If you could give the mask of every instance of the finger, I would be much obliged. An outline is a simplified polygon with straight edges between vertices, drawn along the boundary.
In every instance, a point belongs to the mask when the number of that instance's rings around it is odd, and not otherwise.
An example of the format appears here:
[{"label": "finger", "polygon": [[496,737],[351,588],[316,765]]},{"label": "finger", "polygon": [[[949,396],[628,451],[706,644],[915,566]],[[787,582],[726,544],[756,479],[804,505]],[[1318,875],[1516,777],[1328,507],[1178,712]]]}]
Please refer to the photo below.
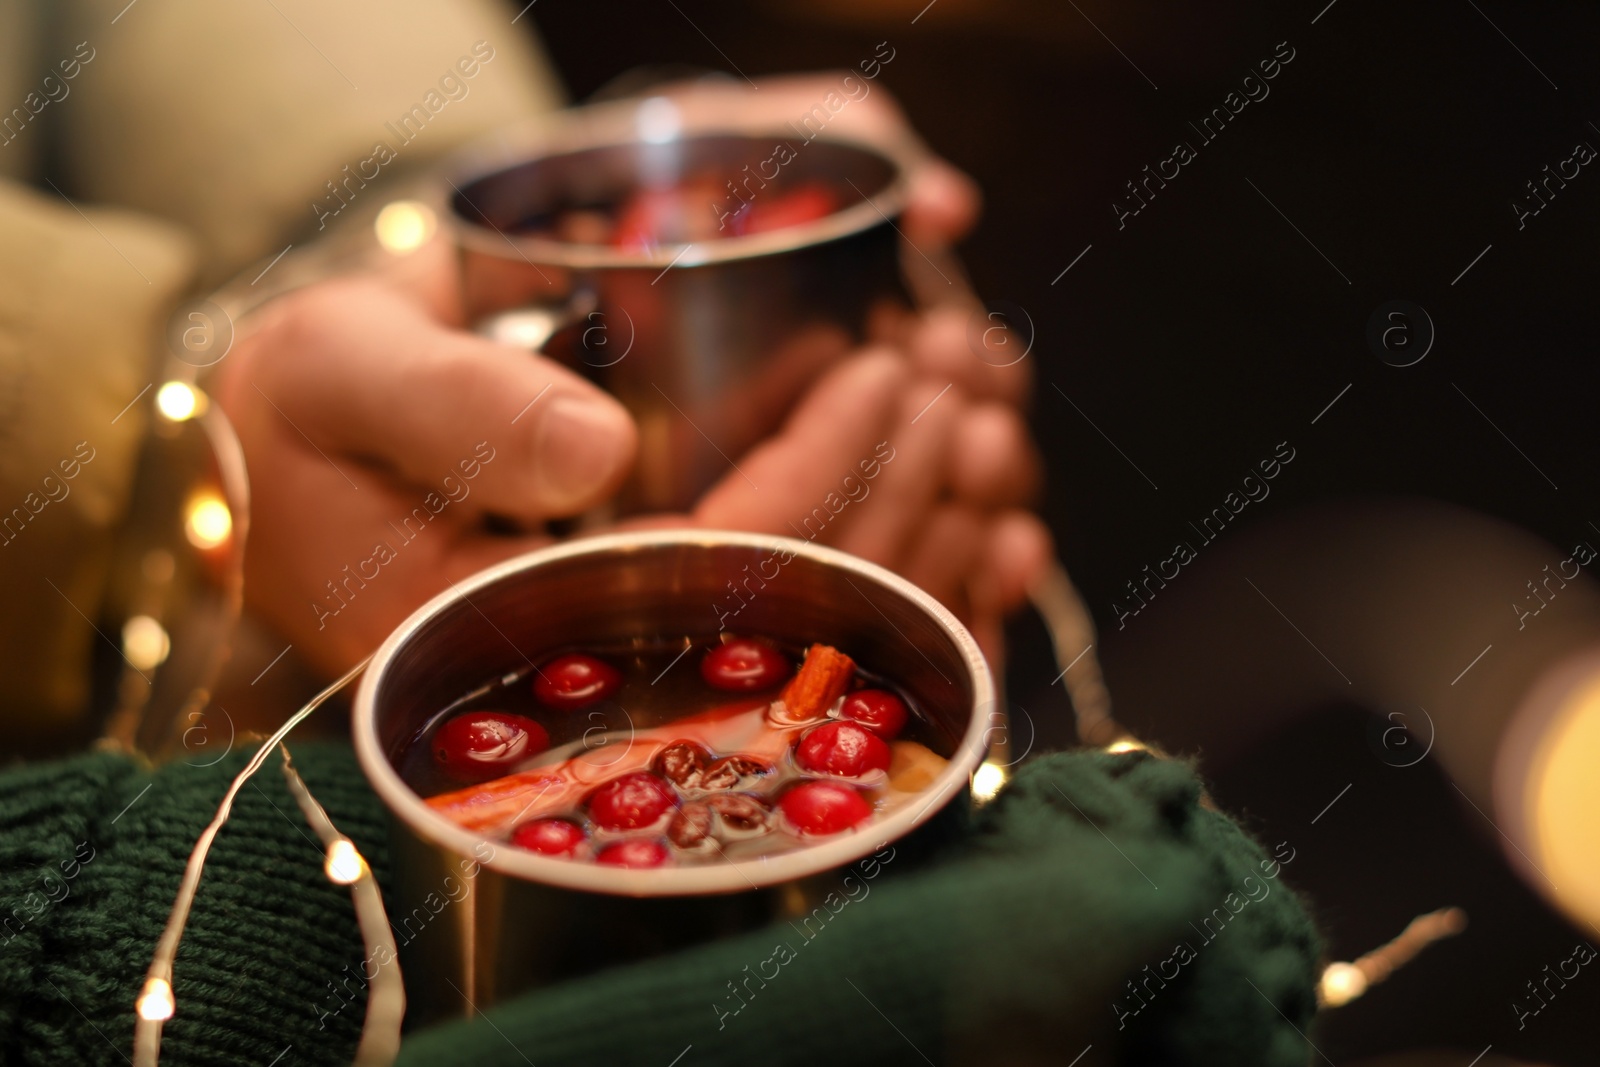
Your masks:
[{"label": "finger", "polygon": [[[672,512],[663,512],[622,517],[609,524],[602,530],[595,530],[594,533],[605,533],[625,531],[650,531],[687,528],[703,525],[694,514],[688,514]],[[591,531],[585,530],[573,535],[577,537],[588,536]]]},{"label": "finger", "polygon": [[552,545],[555,539],[549,536],[540,534],[517,536],[506,536],[487,533],[478,528],[462,529],[442,559],[439,572],[448,583],[453,584],[471,576],[488,567],[519,555]]},{"label": "finger", "polygon": [[901,571],[904,577],[930,593],[959,617],[968,617],[970,608],[967,587],[975,566],[986,550],[990,523],[977,509],[956,505],[943,505],[935,508],[920,526]]},{"label": "finger", "polygon": [[904,350],[908,348],[918,321],[917,316],[896,299],[884,298],[875,302],[869,309],[865,331],[866,338],[869,343]]},{"label": "finger", "polygon": [[1017,410],[1006,403],[990,402],[967,407],[955,429],[949,487],[958,499],[975,506],[999,507],[1026,503],[1033,499],[1041,479],[1041,464],[1025,423]]},{"label": "finger", "polygon": [[250,454],[252,505],[256,515],[245,560],[245,591],[252,610],[292,639],[299,655],[323,673],[337,675],[371,651],[420,604],[447,587],[450,570],[444,564],[465,528],[472,525],[464,503],[440,499],[429,505],[427,492],[384,471],[341,456],[337,466],[316,452],[268,406],[260,405],[237,424]]},{"label": "finger", "polygon": [[908,544],[945,488],[951,439],[964,402],[958,390],[920,379],[902,393],[894,426],[888,438],[889,451],[882,461],[882,474],[872,486],[870,498],[860,503],[855,520],[834,543],[840,548],[898,570]]},{"label": "finger", "polygon": [[1027,593],[1043,576],[1053,558],[1053,547],[1049,532],[1035,515],[1013,510],[990,520],[983,550],[970,574],[967,588],[971,614],[965,620],[992,668],[1001,674],[1004,670],[1004,619],[1026,602]]},{"label": "finger", "polygon": [[233,382],[247,400],[257,393],[315,447],[379,461],[417,485],[438,485],[444,477],[475,478],[481,506],[523,520],[575,514],[609,497],[625,477],[636,449],[636,430],[625,410],[601,390],[548,360],[438,325],[403,297],[372,281],[321,284],[285,300],[251,362],[250,383]]},{"label": "finger", "polygon": [[984,549],[975,565],[971,590],[975,615],[1004,614],[1016,610],[1026,602],[1029,590],[1042,578],[1054,559],[1053,539],[1047,527],[1034,513],[1020,510],[1003,512],[991,520]]},{"label": "finger", "polygon": [[1022,353],[1025,340],[1006,331],[1001,321],[967,309],[947,306],[931,310],[924,315],[910,338],[910,354],[918,369],[928,376],[956,382],[970,396],[1022,405],[1031,389],[1032,363]]},{"label": "finger", "polygon": [[908,200],[904,215],[904,229],[908,240],[915,244],[926,244],[938,247],[956,243],[972,229],[981,211],[981,194],[975,180],[941,159],[931,158],[914,170],[911,176]]},{"label": "finger", "polygon": [[452,240],[446,232],[437,232],[417,248],[386,250],[376,258],[375,273],[392,289],[410,299],[438,322],[459,327],[465,323],[461,300],[459,257]]},{"label": "finger", "polygon": [[870,350],[833,368],[804,398],[779,435],[744,455],[736,468],[703,497],[694,512],[695,521],[707,526],[828,539],[852,521],[851,511],[860,509],[851,501],[881,468],[875,452],[893,425],[907,373],[903,359],[883,350]]},{"label": "finger", "polygon": [[967,625],[992,673],[996,677],[1004,677],[1006,673],[1006,649],[1004,620],[996,615],[980,615],[973,616]]}]

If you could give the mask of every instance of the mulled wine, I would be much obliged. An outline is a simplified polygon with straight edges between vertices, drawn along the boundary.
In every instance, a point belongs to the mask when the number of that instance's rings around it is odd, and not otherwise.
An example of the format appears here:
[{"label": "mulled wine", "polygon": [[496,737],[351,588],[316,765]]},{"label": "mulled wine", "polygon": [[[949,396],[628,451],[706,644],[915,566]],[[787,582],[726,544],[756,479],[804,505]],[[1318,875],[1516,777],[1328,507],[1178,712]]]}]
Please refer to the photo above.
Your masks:
[{"label": "mulled wine", "polygon": [[916,799],[947,764],[939,737],[906,694],[887,680],[860,669],[845,652],[818,643],[803,651],[758,637],[722,635],[713,640],[640,641],[617,647],[562,650],[486,681],[425,722],[400,763],[401,776],[434,810],[474,833],[544,856],[633,869],[757,859],[861,829]]}]

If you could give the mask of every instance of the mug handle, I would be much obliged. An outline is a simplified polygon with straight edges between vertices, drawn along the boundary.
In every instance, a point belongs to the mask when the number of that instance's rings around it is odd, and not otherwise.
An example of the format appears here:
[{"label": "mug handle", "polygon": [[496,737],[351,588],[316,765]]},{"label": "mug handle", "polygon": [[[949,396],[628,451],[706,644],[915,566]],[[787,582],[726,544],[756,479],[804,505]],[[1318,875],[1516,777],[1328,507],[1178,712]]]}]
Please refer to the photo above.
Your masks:
[{"label": "mug handle", "polygon": [[589,287],[581,287],[565,300],[530,303],[484,316],[473,324],[474,332],[495,342],[523,349],[532,353],[540,353],[556,334],[585,320],[598,306],[597,294]]}]

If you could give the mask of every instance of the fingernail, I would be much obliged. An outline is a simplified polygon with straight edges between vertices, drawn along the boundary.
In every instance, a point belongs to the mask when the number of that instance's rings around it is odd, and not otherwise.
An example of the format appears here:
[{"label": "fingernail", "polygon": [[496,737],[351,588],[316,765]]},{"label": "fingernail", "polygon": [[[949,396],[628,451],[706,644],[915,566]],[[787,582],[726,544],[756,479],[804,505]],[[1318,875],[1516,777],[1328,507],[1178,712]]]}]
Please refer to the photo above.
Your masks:
[{"label": "fingernail", "polygon": [[564,397],[555,399],[542,418],[536,442],[535,460],[542,505],[555,511],[580,507],[597,499],[602,489],[609,486],[631,454],[631,434],[626,414],[615,404],[605,400]]}]

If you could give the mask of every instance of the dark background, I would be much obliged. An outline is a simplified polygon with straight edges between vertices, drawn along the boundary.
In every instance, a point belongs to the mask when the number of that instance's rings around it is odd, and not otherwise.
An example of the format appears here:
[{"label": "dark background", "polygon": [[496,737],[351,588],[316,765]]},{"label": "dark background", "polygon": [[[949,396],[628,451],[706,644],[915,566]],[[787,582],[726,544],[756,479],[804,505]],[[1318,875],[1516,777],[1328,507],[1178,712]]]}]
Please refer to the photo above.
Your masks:
[{"label": "dark background", "polygon": [[[853,67],[886,39],[897,53],[880,78],[935,149],[980,180],[987,200],[983,221],[961,250],[980,293],[1026,309],[1036,332],[1035,430],[1051,467],[1044,512],[1104,634],[1121,584],[1170,552],[1173,531],[1208,511],[1282,440],[1298,457],[1237,523],[1250,527],[1309,504],[1359,495],[1400,494],[1456,501],[1569,546],[1600,514],[1596,506],[1592,271],[1600,206],[1600,160],[1590,164],[1519,230],[1511,202],[1582,141],[1600,148],[1599,14],[1593,4],[1350,0],[1205,4],[944,0],[777,5],[679,0],[585,4],[547,0],[529,12],[575,99],[640,65],[685,64],[748,75]],[[1393,935],[1414,914],[1454,902],[1467,906],[1474,925],[1350,1007],[1326,1016],[1313,1037],[1328,1060],[1417,1048],[1493,1049],[1563,1063],[1595,1062],[1593,1019],[1600,988],[1574,990],[1521,1032],[1508,1005],[1526,979],[1578,939],[1505,868],[1495,843],[1430,765],[1397,776],[1368,752],[1358,708],[1315,708],[1271,740],[1274,758],[1213,771],[1217,795],[1265,837],[1315,841],[1289,879],[1316,899],[1332,958],[1349,959]],[[1386,364],[1366,340],[1369,317],[1394,299],[1423,307],[1437,335],[1425,360],[1404,369]],[[1200,120],[1285,40],[1295,58],[1213,143],[1202,146],[1186,122]],[[1044,718],[1064,701],[1040,635],[1018,624],[1011,690]],[[1200,153],[1121,230],[1111,204],[1183,139]],[[1329,794],[1299,768],[1333,762],[1366,768],[1340,816],[1308,836],[1304,820]],[[1160,668],[1119,662],[1107,666],[1114,696],[1119,670]]]}]

